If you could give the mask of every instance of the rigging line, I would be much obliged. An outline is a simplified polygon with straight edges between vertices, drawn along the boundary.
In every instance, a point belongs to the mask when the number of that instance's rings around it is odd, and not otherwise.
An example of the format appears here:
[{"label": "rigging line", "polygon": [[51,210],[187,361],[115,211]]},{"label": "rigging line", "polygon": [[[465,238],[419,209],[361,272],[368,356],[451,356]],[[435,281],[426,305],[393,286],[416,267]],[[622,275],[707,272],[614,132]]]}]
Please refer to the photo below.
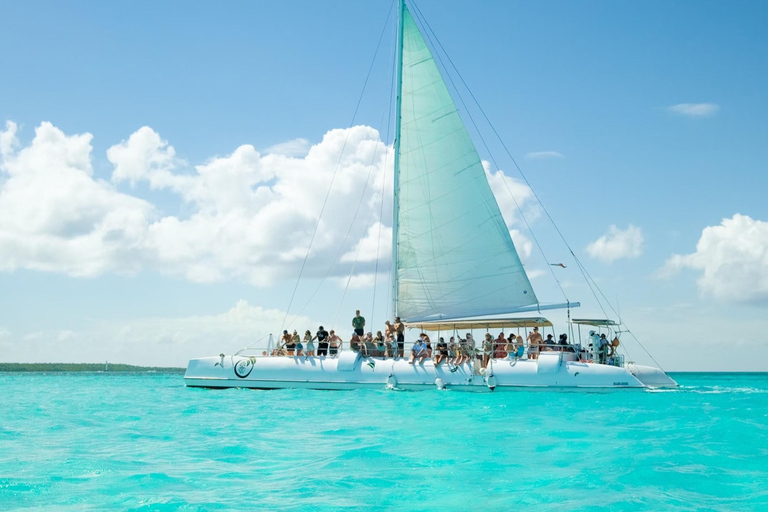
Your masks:
[{"label": "rigging line", "polygon": [[[335,327],[335,323],[337,319],[353,274],[362,248],[362,238],[361,241],[358,245],[357,251],[352,265],[350,271],[344,291],[342,295],[336,315],[331,327]],[[365,196],[366,191],[371,178],[372,173],[375,163],[379,147],[378,143],[374,150],[373,156],[369,168],[365,186],[357,207],[358,212]],[[375,208],[371,208],[368,219],[365,226],[369,226],[375,210]],[[384,118],[388,113],[387,111],[381,116],[380,129],[384,122]],[[383,184],[382,182],[381,193],[383,196]],[[378,137],[376,142],[380,142],[380,137]]]},{"label": "rigging line", "polygon": [[629,327],[622,321],[620,316],[616,309],[612,305],[610,301],[605,296],[603,292],[589,273],[584,268],[584,271],[590,280],[595,284],[595,288],[599,291],[601,295],[605,300],[609,307],[617,317],[622,324],[627,328],[626,330],[650,358],[662,371],[666,372],[663,368],[647,349],[645,347],[641,341],[637,338]]},{"label": "rigging line", "polygon": [[[281,330],[283,330],[296,294],[302,276],[315,238],[319,228],[320,222],[329,198],[349,137],[349,132],[348,130],[342,147],[326,194],[312,235],[295,285],[282,323]],[[370,65],[350,123],[350,128],[354,125],[365,90],[367,85],[387,27],[395,2],[393,1],[389,8],[387,17],[383,27]]]},{"label": "rigging line", "polygon": [[[368,186],[378,150],[378,143],[373,154],[366,181],[355,210],[352,220],[343,240],[340,245],[334,258],[320,282],[310,297],[299,312],[288,325],[289,328],[300,316],[311,302],[330,274],[333,268],[339,260],[339,258],[344,250],[346,241],[347,241],[355,225],[355,222],[359,214]],[[379,133],[383,124],[383,115],[379,128]],[[380,142],[380,137],[377,137],[376,142]],[[370,221],[370,215],[368,220]]]},{"label": "rigging line", "polygon": [[[576,255],[565,237],[546,208],[538,195],[531,185],[527,177],[521,168],[484,110],[438,38],[414,1],[412,0],[411,3],[419,14],[421,20],[435,38],[435,40],[454,70],[496,137],[504,149],[507,155],[513,163],[525,182],[531,190],[534,196],[561,239],[580,268],[589,278],[606,301],[611,310],[615,311],[609,300],[605,296],[601,289],[588,273],[579,259]],[[632,332],[628,328],[628,331],[650,358],[658,365],[660,369],[664,370]],[[604,309],[597,296],[598,304],[605,314]]]},{"label": "rigging line", "polygon": [[269,337],[269,333],[253,343],[244,347],[235,353],[234,355],[237,355],[244,351],[252,348],[265,339]]},{"label": "rigging line", "polygon": [[[570,302],[554,270],[549,264],[549,260],[531,227],[519,204],[511,190],[502,171],[501,177],[507,191],[515,204],[517,210],[524,222],[539,251],[542,255],[552,276],[566,301]],[[446,74],[469,118],[497,170],[500,170],[495,158],[483,136],[463,98],[446,67],[439,52],[435,52],[440,63],[446,71]],[[431,33],[450,62],[450,58],[442,46],[415,2],[411,2],[415,9],[419,18],[428,29],[426,35],[432,44],[432,39],[429,34]],[[533,189],[528,185],[533,194]]]}]

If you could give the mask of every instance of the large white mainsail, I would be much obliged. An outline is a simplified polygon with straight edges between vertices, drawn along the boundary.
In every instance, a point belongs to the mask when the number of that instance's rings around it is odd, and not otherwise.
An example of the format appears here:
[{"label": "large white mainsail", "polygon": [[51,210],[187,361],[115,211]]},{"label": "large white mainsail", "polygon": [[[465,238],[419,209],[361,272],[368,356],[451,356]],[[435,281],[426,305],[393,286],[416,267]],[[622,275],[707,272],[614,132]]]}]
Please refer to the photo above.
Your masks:
[{"label": "large white mainsail", "polygon": [[402,4],[400,83],[398,145],[395,230],[394,234],[395,312],[408,322],[500,314],[538,302],[486,177],[480,158],[451,97],[433,57],[408,9]]}]

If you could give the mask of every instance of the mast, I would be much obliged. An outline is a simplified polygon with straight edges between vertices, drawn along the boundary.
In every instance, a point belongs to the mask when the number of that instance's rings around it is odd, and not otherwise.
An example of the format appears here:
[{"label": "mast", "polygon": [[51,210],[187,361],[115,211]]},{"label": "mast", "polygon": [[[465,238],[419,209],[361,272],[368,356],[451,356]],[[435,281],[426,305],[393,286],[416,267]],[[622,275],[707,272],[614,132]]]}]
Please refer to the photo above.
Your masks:
[{"label": "mast", "polygon": [[398,313],[398,275],[397,271],[398,251],[399,211],[399,179],[400,157],[401,109],[402,83],[403,43],[405,0],[398,0],[398,24],[396,76],[397,85],[396,96],[394,155],[393,226],[392,253],[392,297],[393,301],[392,306],[392,316],[396,317]]}]

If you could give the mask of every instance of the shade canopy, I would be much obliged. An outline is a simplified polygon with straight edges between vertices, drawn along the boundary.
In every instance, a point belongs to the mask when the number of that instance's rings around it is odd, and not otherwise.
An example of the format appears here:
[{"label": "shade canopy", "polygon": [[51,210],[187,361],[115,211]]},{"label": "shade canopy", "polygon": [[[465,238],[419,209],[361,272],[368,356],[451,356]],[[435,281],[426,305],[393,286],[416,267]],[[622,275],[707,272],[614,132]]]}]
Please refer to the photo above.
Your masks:
[{"label": "shade canopy", "polygon": [[416,322],[406,323],[407,328],[418,328],[425,331],[444,331],[482,329],[491,330],[518,328],[549,327],[553,325],[550,321],[542,317],[529,317],[527,318],[505,318],[483,319],[462,319],[446,321],[424,322]]}]

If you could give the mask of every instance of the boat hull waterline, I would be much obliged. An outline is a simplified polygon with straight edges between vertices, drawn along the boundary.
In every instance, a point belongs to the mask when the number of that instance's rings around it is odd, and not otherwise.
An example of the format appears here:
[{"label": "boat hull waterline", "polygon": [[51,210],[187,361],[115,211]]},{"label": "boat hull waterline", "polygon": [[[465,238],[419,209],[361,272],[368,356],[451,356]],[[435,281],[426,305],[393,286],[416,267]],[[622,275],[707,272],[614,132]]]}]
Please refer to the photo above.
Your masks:
[{"label": "boat hull waterline", "polygon": [[367,388],[381,389],[386,387],[405,390],[446,389],[473,391],[497,391],[516,388],[620,388],[676,387],[676,383],[662,372],[654,368],[637,365],[627,365],[629,369],[601,364],[565,360],[561,353],[543,354],[536,360],[495,359],[484,372],[475,364],[466,363],[457,367],[443,363],[436,368],[431,359],[411,364],[405,358],[368,358],[353,352],[345,352],[337,357],[315,357],[293,356],[263,357],[231,356],[191,359],[183,380],[188,387],[272,389],[299,388],[322,390],[337,390]]}]

